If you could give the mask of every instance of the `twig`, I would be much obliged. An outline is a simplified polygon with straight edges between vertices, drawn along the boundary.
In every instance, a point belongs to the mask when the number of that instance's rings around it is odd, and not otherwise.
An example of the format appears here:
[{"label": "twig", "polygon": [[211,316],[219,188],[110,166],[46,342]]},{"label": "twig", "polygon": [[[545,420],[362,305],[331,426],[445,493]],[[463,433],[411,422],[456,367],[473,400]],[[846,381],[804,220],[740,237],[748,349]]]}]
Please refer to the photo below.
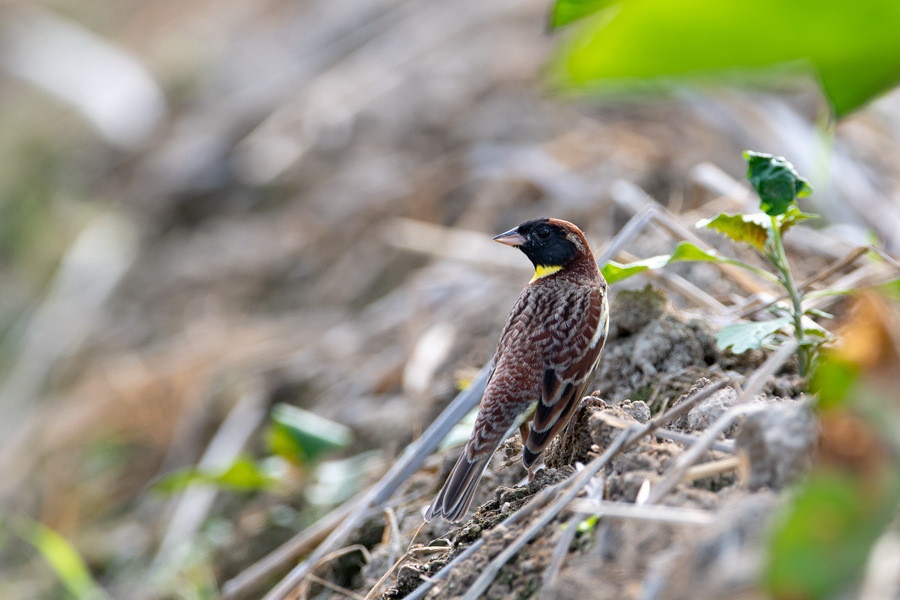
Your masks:
[{"label": "twig", "polygon": [[[846,266],[852,263],[868,251],[872,250],[872,247],[866,246],[861,246],[852,250],[843,257],[818,272],[801,283],[798,287],[803,292],[807,291],[809,287],[820,281],[829,277]],[[760,311],[768,308],[788,298],[788,293],[783,293],[775,298],[765,303],[743,311],[737,315],[740,318],[744,318]]]},{"label": "twig", "polygon": [[[654,436],[683,444],[687,446],[695,444],[699,440],[699,436],[684,433],[662,428],[658,428],[654,433]],[[617,428],[624,429],[633,423],[629,421],[605,412],[598,413],[598,418],[607,424]],[[735,451],[735,445],[733,440],[715,441],[711,448],[718,451],[733,454]]]},{"label": "twig", "polygon": [[312,566],[336,547],[343,543],[352,531],[358,526],[370,509],[385,502],[410,475],[415,472],[446,435],[450,428],[466,415],[480,400],[484,390],[489,372],[489,366],[485,366],[475,380],[465,390],[460,393],[423,434],[420,438],[410,444],[385,476],[353,505],[353,509],[345,520],[341,522],[310,556],[296,567],[264,596],[264,600],[285,600],[310,571]]},{"label": "twig", "polygon": [[[233,600],[246,596],[264,581],[277,572],[288,568],[297,558],[316,546],[354,510],[365,492],[344,503],[334,509],[315,523],[297,534],[276,549],[222,585],[222,600]],[[378,511],[372,508],[368,514],[374,514]]]},{"label": "twig", "polygon": [[[554,498],[561,488],[565,487],[572,480],[570,479],[558,484],[544,488],[521,508],[497,525],[495,529],[512,527],[525,518],[541,508]],[[462,562],[476,552],[484,543],[484,537],[477,540],[464,551],[446,565],[435,575],[427,578],[422,577],[423,583],[407,596],[404,600],[419,600],[423,597],[438,583],[449,576],[452,570]]]},{"label": "twig", "polygon": [[710,428],[706,430],[697,442],[674,461],[663,478],[651,491],[647,504],[652,504],[658,502],[676,486],[682,479],[685,473],[711,445],[718,435],[724,431],[736,417],[752,410],[760,410],[762,407],[750,407],[745,405],[788,359],[796,349],[797,345],[796,341],[789,340],[763,363],[746,382],[744,388],[732,408],[719,418]]},{"label": "twig", "polygon": [[337,585],[313,574],[308,574],[308,579],[313,582],[321,585],[336,592],[340,593],[356,600],[365,600],[362,596],[352,591]]},{"label": "twig", "polygon": [[[401,555],[388,570],[368,592],[363,600],[372,600],[386,580],[390,577],[397,568],[413,554],[434,551],[445,551],[449,548],[445,546],[437,546],[413,547],[414,541],[425,525],[424,520],[413,535],[406,552]],[[396,528],[396,519],[392,517],[393,511],[388,509],[384,512],[390,517]],[[399,530],[395,538],[399,544]]]},{"label": "twig", "polygon": [[[266,417],[265,390],[261,381],[255,380],[248,384],[246,389],[229,413],[210,442],[198,464],[198,468],[211,470],[224,469],[235,460],[260,422]],[[165,565],[175,553],[175,548],[193,537],[204,521],[214,502],[219,491],[214,487],[190,484],[185,491],[172,501],[173,510],[158,550],[153,562],[153,568],[159,568]]]},{"label": "twig", "polygon": [[360,544],[355,544],[334,551],[323,556],[316,563],[312,565],[309,571],[301,582],[293,596],[305,600],[308,596],[309,580],[309,575],[313,575],[315,570],[333,560],[356,551],[360,551],[367,563],[371,561],[371,556],[367,548]]},{"label": "twig", "polygon": [[[578,526],[583,519],[583,515],[573,514],[567,522],[562,535],[554,550],[553,554],[544,574],[541,597],[545,596],[545,592],[554,588],[560,571],[577,532]],[[602,500],[606,480],[601,476],[590,483],[587,490],[588,498],[592,500]]]},{"label": "twig", "polygon": [[607,517],[666,522],[679,524],[700,525],[709,524],[713,519],[713,514],[708,511],[688,508],[646,504],[638,505],[628,502],[588,499],[576,499],[569,504],[569,508],[574,511],[582,518],[586,515],[596,515]]},{"label": "twig", "polygon": [[733,456],[722,459],[711,461],[698,465],[696,465],[688,469],[683,479],[685,481],[695,481],[737,469],[740,464],[739,458]]}]

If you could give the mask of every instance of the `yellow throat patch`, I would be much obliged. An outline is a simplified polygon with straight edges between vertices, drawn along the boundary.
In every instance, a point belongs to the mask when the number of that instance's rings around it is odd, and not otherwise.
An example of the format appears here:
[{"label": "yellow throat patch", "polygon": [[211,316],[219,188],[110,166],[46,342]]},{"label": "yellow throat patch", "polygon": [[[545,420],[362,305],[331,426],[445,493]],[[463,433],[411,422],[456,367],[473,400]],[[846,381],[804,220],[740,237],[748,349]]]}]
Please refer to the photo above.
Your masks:
[{"label": "yellow throat patch", "polygon": [[554,266],[538,265],[536,268],[535,273],[533,277],[529,283],[532,283],[544,277],[551,275],[560,271],[563,267],[558,265]]}]

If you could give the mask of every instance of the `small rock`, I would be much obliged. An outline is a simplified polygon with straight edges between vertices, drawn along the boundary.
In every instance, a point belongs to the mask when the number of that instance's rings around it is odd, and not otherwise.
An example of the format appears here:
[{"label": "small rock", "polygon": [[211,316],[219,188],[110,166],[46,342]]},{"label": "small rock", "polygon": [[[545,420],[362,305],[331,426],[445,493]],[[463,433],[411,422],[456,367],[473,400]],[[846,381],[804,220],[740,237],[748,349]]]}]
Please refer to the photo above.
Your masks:
[{"label": "small rock", "polygon": [[622,401],[618,406],[629,415],[642,424],[646,423],[650,420],[651,414],[650,410],[646,403],[642,401]]},{"label": "small rock", "polygon": [[688,432],[703,431],[707,429],[730,408],[734,405],[738,397],[738,393],[734,388],[726,387],[716,392],[710,397],[693,408],[676,422],[676,427]]},{"label": "small rock", "polygon": [[809,469],[817,436],[817,425],[806,403],[782,403],[772,405],[761,411],[747,416],[741,426],[736,439],[737,449],[748,457],[750,468],[748,486],[752,491],[764,486],[778,489],[791,482]]}]

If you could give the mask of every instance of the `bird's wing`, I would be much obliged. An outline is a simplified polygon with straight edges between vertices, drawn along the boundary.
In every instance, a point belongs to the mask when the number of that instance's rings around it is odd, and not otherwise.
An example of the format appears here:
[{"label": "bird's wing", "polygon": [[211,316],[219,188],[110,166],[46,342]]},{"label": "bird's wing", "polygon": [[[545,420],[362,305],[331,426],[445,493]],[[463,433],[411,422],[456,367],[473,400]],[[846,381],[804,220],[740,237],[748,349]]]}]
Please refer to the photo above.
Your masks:
[{"label": "bird's wing", "polygon": [[558,334],[550,339],[544,353],[544,366],[540,401],[537,405],[524,453],[525,466],[530,468],[557,433],[569,422],[579,402],[593,372],[604,344],[608,328],[608,306],[604,291],[593,288],[589,293],[570,299],[559,317],[565,322],[553,328]]}]

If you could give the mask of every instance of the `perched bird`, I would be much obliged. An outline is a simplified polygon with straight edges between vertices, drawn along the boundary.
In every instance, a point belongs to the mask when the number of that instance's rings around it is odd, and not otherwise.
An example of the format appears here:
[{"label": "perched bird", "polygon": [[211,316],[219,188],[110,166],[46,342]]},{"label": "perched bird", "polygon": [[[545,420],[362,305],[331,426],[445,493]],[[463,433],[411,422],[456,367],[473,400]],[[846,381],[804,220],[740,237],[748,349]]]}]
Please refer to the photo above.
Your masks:
[{"label": "perched bird", "polygon": [[519,248],[535,265],[535,274],[518,299],[503,328],[471,437],[436,499],[425,514],[426,522],[440,516],[451,522],[459,522],[469,508],[478,482],[491,457],[519,416],[537,402],[530,430],[525,423],[520,427],[524,448],[523,464],[529,470],[550,442],[571,420],[598,361],[608,330],[607,285],[580,229],[567,221],[544,218],[526,222],[492,239]]}]

